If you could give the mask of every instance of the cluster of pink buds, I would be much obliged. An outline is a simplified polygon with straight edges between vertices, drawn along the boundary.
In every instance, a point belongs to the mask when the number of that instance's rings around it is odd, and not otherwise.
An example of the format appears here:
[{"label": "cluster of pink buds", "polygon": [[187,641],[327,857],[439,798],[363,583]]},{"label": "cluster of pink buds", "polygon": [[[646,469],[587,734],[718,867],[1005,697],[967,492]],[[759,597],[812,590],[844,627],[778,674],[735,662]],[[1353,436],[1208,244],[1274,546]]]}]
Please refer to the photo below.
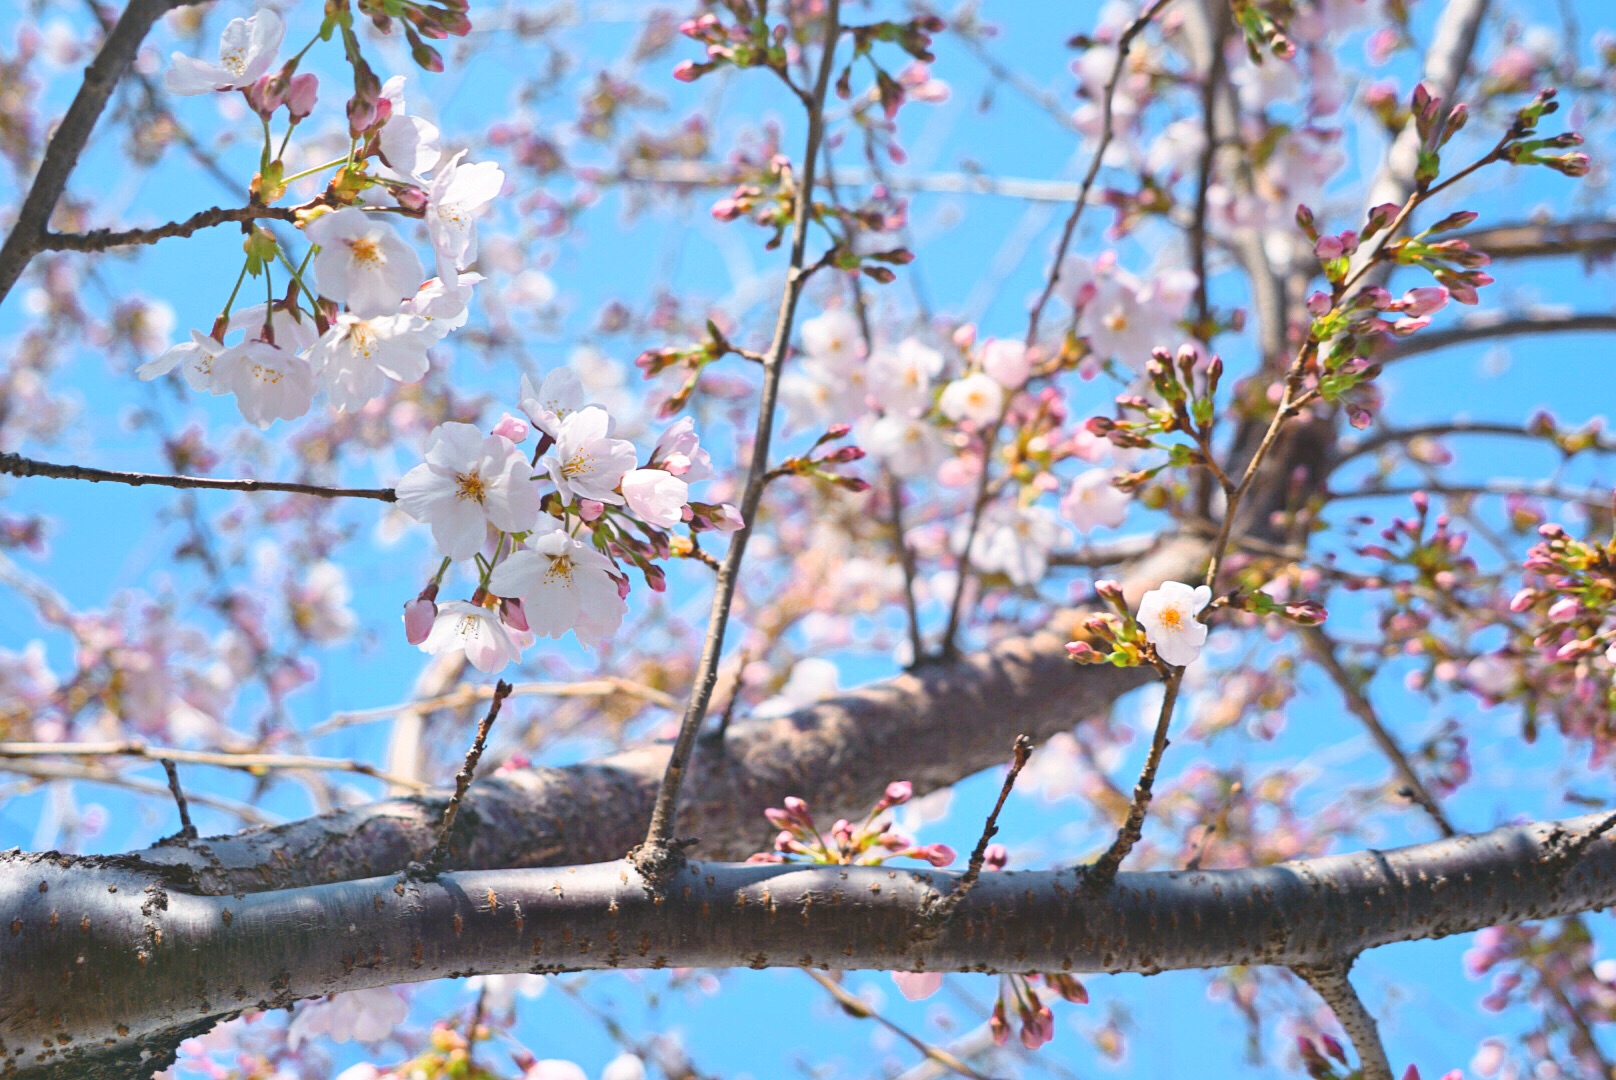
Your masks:
[{"label": "cluster of pink buds", "polygon": [[297,61],[292,60],[275,73],[265,75],[243,90],[248,105],[258,116],[267,121],[284,105],[288,110],[291,122],[294,126],[311,114],[316,103],[318,91],[318,77],[312,73],[296,74]]},{"label": "cluster of pink buds", "polygon": [[[1205,466],[1209,460],[1204,448],[1210,443],[1216,394],[1225,366],[1217,354],[1203,363],[1200,351],[1187,343],[1174,354],[1163,348],[1155,348],[1145,370],[1160,403],[1136,394],[1122,394],[1115,399],[1118,418],[1095,416],[1086,421],[1086,430],[1122,449],[1163,449],[1169,453],[1167,461],[1155,467],[1121,475],[1114,484],[1123,491],[1134,491],[1167,467]],[[1196,445],[1157,442],[1157,436],[1180,432],[1195,440]]]},{"label": "cluster of pink buds", "polygon": [[768,480],[792,475],[817,478],[852,492],[859,493],[869,490],[869,482],[859,477],[842,475],[833,468],[861,460],[867,455],[861,447],[851,445],[836,448],[815,456],[826,444],[846,438],[851,433],[851,425],[836,424],[827,429],[805,454],[788,458],[768,473]]},{"label": "cluster of pink buds", "polygon": [[955,850],[943,844],[917,845],[913,840],[893,831],[891,818],[879,818],[887,810],[907,802],[913,795],[913,785],[907,781],[895,781],[890,784],[862,822],[856,825],[841,818],[831,828],[828,836],[820,831],[803,800],[794,796],[785,798],[783,807],[764,810],[766,818],[780,830],[772,852],[754,854],[747,861],[755,863],[779,863],[801,861],[816,864],[856,865],[880,865],[890,858],[903,857],[920,859],[940,868],[949,866],[956,858]]},{"label": "cluster of pink buds", "polygon": [[1019,1019],[1021,1043],[1029,1050],[1035,1050],[1054,1039],[1055,1031],[1052,1012],[1043,1001],[1033,983],[1040,979],[1059,996],[1072,1003],[1087,1004],[1089,998],[1085,986],[1074,977],[1063,973],[1025,975],[1013,974],[1001,975],[999,993],[989,1023],[991,1034],[996,1044],[1003,1045],[1009,1038],[1011,1027],[1009,1018],[1012,1013]]},{"label": "cluster of pink buds", "polygon": [[769,29],[760,11],[754,10],[749,3],[731,1],[728,6],[735,21],[726,26],[716,13],[710,11],[679,25],[680,33],[705,45],[708,59],[704,62],[683,61],[674,68],[673,75],[679,81],[692,82],[725,65],[743,68],[762,66],[785,72],[788,58],[785,42],[790,29],[784,21]]}]

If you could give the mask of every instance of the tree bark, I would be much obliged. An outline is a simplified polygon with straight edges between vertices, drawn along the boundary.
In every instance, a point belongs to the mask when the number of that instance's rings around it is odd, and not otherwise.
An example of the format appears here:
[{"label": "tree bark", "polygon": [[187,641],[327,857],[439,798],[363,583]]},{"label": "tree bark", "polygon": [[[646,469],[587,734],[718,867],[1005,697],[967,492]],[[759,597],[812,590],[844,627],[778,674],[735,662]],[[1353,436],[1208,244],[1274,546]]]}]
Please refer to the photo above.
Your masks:
[{"label": "tree bark", "polygon": [[1522,825],[1390,851],[1369,851],[1241,870],[1120,873],[1110,887],[1092,888],[1082,868],[985,874],[946,920],[929,919],[960,875],[927,869],[690,863],[657,895],[625,861],[570,867],[457,872],[422,882],[397,875],[233,896],[195,895],[180,876],[130,859],[8,853],[0,862],[0,1071],[9,1076],[85,1080],[165,1067],[180,1041],[245,1008],[282,1008],[301,998],[382,985],[493,972],[552,972],[622,968],[778,966],[991,972],[1140,972],[1246,964],[1324,967],[1380,945],[1472,931],[1490,925],[1570,914],[1616,904],[1616,840],[1604,828],[1608,814]]}]

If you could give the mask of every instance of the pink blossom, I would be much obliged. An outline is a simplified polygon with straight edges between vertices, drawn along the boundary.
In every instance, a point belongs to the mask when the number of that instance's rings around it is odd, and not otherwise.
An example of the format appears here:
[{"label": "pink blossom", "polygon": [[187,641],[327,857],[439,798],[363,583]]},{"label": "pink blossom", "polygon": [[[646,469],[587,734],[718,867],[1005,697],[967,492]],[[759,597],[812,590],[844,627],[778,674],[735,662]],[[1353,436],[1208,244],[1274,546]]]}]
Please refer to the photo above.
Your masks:
[{"label": "pink blossom", "polygon": [[901,972],[893,971],[890,975],[905,998],[911,1001],[923,1000],[933,995],[941,988],[944,978],[944,972]]}]

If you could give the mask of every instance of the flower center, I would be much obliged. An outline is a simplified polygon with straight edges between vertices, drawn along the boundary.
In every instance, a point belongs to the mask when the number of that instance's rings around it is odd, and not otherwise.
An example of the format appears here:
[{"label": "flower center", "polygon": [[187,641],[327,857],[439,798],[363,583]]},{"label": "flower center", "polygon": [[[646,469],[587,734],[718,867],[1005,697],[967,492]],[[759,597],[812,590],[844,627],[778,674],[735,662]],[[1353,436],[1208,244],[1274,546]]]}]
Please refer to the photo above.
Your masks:
[{"label": "flower center", "polygon": [[1115,333],[1120,333],[1128,328],[1128,316],[1120,309],[1115,309],[1103,318],[1103,322],[1107,329]]},{"label": "flower center", "polygon": [[385,264],[385,259],[381,252],[379,244],[374,238],[368,236],[348,241],[355,263],[366,269],[372,269]]},{"label": "flower center", "polygon": [[352,349],[358,355],[366,359],[370,358],[378,341],[368,321],[360,321],[352,324],[349,331],[349,336]]},{"label": "flower center", "polygon": [[459,498],[472,500],[480,504],[484,502],[486,497],[486,488],[482,477],[476,472],[461,474],[457,474],[456,483],[456,493]]},{"label": "flower center", "polygon": [[550,567],[545,571],[544,580],[546,584],[560,584],[567,587],[571,586],[574,565],[570,557],[564,555],[550,557]]},{"label": "flower center", "polygon": [[1169,605],[1161,611],[1160,620],[1163,627],[1170,632],[1176,632],[1182,630],[1185,622],[1184,612],[1179,605]]},{"label": "flower center", "polygon": [[578,450],[562,466],[562,476],[570,480],[580,475],[590,473],[593,469],[593,456],[584,450]]},{"label": "flower center", "polygon": [[241,76],[246,68],[246,50],[237,47],[221,51],[220,60],[220,65],[236,76]]}]

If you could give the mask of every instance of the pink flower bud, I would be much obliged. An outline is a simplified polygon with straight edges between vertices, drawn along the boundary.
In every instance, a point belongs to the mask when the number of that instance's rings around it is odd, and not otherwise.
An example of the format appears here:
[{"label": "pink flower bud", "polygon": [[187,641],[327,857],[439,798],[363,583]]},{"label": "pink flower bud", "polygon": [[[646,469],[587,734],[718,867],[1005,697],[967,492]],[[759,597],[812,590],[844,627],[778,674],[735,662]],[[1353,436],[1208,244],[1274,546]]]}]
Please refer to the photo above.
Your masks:
[{"label": "pink flower bud", "polygon": [[1566,622],[1574,620],[1582,611],[1582,605],[1575,597],[1564,597],[1552,604],[1547,611],[1547,617],[1553,622]]},{"label": "pink flower bud", "polygon": [[1076,659],[1087,656],[1095,651],[1092,648],[1088,643],[1081,641],[1073,641],[1067,643],[1065,647],[1070,657]]},{"label": "pink flower bud", "polygon": [[793,796],[786,796],[783,801],[783,805],[788,812],[802,818],[806,818],[808,813],[808,807],[805,801],[799,797]]},{"label": "pink flower bud", "polygon": [[315,107],[318,91],[318,77],[313,73],[302,73],[292,78],[287,93],[286,102],[292,121],[298,122],[310,115]]},{"label": "pink flower bud", "polygon": [[1405,311],[1409,316],[1418,318],[1435,313],[1446,306],[1450,298],[1448,290],[1440,286],[1426,286],[1411,289],[1405,293],[1403,300],[1406,306]]},{"label": "pink flower bud", "polygon": [[738,508],[731,504],[726,503],[719,505],[709,518],[711,526],[721,532],[729,533],[737,531],[744,526],[744,521]]},{"label": "pink flower bud", "polygon": [[423,213],[430,200],[430,196],[426,191],[414,185],[400,184],[391,189],[393,196],[401,208],[412,213]]},{"label": "pink flower bud", "polygon": [[984,861],[983,865],[985,870],[996,871],[1003,870],[1009,859],[1009,854],[1005,845],[998,843],[989,845],[984,851]]},{"label": "pink flower bud", "polygon": [[699,78],[701,73],[697,64],[693,61],[685,60],[676,65],[672,73],[676,80],[684,82],[692,82]]},{"label": "pink flower bud", "polygon": [[284,103],[288,89],[288,83],[281,72],[264,75],[242,91],[250,107],[260,116],[267,120]]},{"label": "pink flower bud", "polygon": [[915,850],[916,857],[921,858],[939,868],[947,867],[953,863],[957,857],[956,851],[946,844],[932,844]]},{"label": "pink flower bud", "polygon": [[587,522],[592,522],[599,519],[604,511],[604,503],[599,501],[580,497],[578,503],[580,517]]},{"label": "pink flower bud", "polygon": [[1532,607],[1538,597],[1536,591],[1530,588],[1523,588],[1515,594],[1509,605],[1510,611],[1518,613],[1523,612]]},{"label": "pink flower bud", "polygon": [[937,992],[943,981],[943,973],[939,972],[892,972],[892,978],[905,998],[911,1001],[922,1000]]},{"label": "pink flower bud", "polygon": [[1330,261],[1341,257],[1346,250],[1340,237],[1331,235],[1320,236],[1314,247],[1316,256],[1322,261]]},{"label": "pink flower bud", "polygon": [[976,339],[977,329],[973,323],[965,323],[956,328],[952,336],[955,345],[963,350],[968,349],[973,345]]},{"label": "pink flower bud", "polygon": [[[437,615],[437,607],[433,599],[425,593],[406,603],[403,616],[407,641],[413,645],[420,645],[428,638]],[[429,586],[429,590],[435,594],[436,590],[435,586]]]},{"label": "pink flower bud", "polygon": [[524,441],[529,433],[529,426],[526,421],[507,412],[503,414],[501,419],[492,430],[492,434],[500,435],[515,443],[520,443]]},{"label": "pink flower bud", "polygon": [[910,800],[913,795],[913,784],[908,781],[893,781],[887,786],[883,800],[888,806],[902,805]]},{"label": "pink flower bud", "polygon": [[530,627],[525,614],[525,609],[521,600],[513,598],[501,598],[501,618],[506,625],[520,632],[529,631]]}]

